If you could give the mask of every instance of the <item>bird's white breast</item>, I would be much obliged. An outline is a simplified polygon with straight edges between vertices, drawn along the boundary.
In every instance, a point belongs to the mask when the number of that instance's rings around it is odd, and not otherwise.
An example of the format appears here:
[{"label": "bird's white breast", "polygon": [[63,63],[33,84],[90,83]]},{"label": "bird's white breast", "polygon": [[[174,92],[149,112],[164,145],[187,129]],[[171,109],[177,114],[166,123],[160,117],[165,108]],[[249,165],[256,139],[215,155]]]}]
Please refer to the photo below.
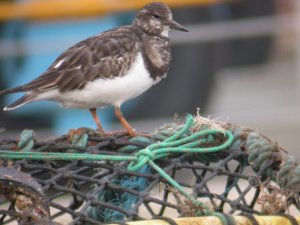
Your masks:
[{"label": "bird's white breast", "polygon": [[49,97],[56,101],[60,102],[62,106],[66,107],[75,108],[93,108],[109,106],[109,105],[120,106],[124,102],[137,96],[141,94],[151,87],[155,82],[150,76],[149,72],[147,70],[141,53],[138,53],[136,59],[132,65],[131,69],[127,73],[127,74],[121,77],[116,77],[112,79],[98,79],[88,83],[84,88],[80,90],[76,90],[63,93],[59,93],[58,90],[53,90],[49,92],[44,93],[45,96],[39,96],[42,98],[50,100]]}]

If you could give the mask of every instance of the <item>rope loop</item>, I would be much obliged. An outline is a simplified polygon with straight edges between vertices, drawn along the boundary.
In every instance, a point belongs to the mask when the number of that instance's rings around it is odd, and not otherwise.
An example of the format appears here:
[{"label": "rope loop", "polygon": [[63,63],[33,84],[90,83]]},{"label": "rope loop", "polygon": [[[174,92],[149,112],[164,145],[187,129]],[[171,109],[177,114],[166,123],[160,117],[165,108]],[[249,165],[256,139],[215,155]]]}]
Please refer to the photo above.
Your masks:
[{"label": "rope loop", "polygon": [[146,148],[146,149],[141,150],[138,152],[137,152],[136,156],[140,158],[142,158],[146,157],[149,159],[147,160],[152,160],[154,159],[154,155],[152,151]]},{"label": "rope loop", "polygon": [[[138,151],[132,156],[124,155],[120,155],[77,153],[39,152],[23,152],[16,154],[14,152],[0,151],[0,157],[17,159],[18,158],[36,160],[80,160],[99,161],[103,160],[118,161],[128,161],[130,162],[127,167],[128,171],[136,172],[141,170],[144,166],[148,165],[151,169],[156,171],[159,176],[175,188],[188,199],[199,206],[201,206],[198,213],[205,215],[212,214],[212,210],[203,203],[194,198],[194,196],[190,194],[155,162],[156,160],[170,156],[175,155],[188,153],[202,155],[209,153],[217,152],[225,150],[231,145],[234,140],[233,134],[229,131],[226,130],[212,129],[206,126],[205,129],[193,129],[195,125],[195,120],[193,116],[187,115],[185,124],[179,128],[171,131],[172,135],[160,142],[151,144],[147,147]],[[77,146],[84,147],[87,145],[88,139],[88,135],[84,129],[80,129],[73,132],[73,135],[71,139],[72,144]],[[27,143],[26,140],[32,140],[33,144],[33,133],[28,132],[23,134],[23,142]],[[206,147],[215,142],[215,144],[211,147]],[[29,145],[30,150],[34,145]]]},{"label": "rope loop", "polygon": [[[130,162],[127,168],[130,171],[137,171],[141,169],[144,165],[148,164],[153,169],[164,179],[171,185],[175,188],[196,205],[201,206],[202,209],[197,213],[204,215],[212,214],[212,210],[209,209],[209,207],[195,199],[191,194],[187,193],[181,185],[180,185],[154,162],[155,160],[174,154],[191,153],[202,154],[221,151],[224,150],[231,145],[234,139],[232,133],[229,131],[223,131],[212,129],[201,130],[195,133],[191,132],[191,128],[194,126],[195,122],[194,118],[189,114],[186,119],[186,122],[182,129],[177,132],[163,141],[162,142],[149,145],[148,147],[137,152],[135,155],[136,160]],[[200,147],[198,146],[207,143],[211,143],[215,141],[215,135],[222,133],[226,140],[221,144],[216,146],[210,147]]]},{"label": "rope loop", "polygon": [[[233,134],[229,131],[221,131],[213,129],[201,130],[192,134],[190,128],[194,127],[195,121],[191,115],[187,115],[186,122],[182,129],[177,132],[163,141],[158,143],[151,144],[147,148],[139,150],[135,155],[136,160],[131,162],[130,163],[127,168],[130,171],[137,171],[143,166],[151,161],[168,156],[168,155],[184,153],[196,153],[201,154],[216,152],[223,150],[230,146],[233,141]],[[214,135],[218,134],[223,133],[224,137],[227,137],[227,140],[223,143],[217,146],[209,147],[198,147],[202,144],[214,142]]]},{"label": "rope loop", "polygon": [[138,159],[135,161],[130,162],[130,163],[127,168],[130,171],[137,171],[139,170],[145,165],[149,162],[149,160],[153,161],[154,159],[154,154],[156,154],[149,149],[147,148],[139,151],[135,154],[135,157]]}]

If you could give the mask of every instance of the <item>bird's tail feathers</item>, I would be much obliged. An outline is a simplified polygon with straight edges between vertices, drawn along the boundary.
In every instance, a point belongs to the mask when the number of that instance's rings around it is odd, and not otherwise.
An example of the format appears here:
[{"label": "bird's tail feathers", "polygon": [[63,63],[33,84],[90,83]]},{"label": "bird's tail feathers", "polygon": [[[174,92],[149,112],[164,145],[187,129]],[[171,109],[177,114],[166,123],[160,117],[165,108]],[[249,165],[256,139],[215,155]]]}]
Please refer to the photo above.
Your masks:
[{"label": "bird's tail feathers", "polygon": [[16,87],[3,90],[0,90],[0,95],[9,94],[11,93],[24,92],[24,86],[18,86],[20,87]]},{"label": "bird's tail feathers", "polygon": [[34,97],[36,96],[33,95],[25,95],[23,96],[16,101],[10,105],[6,107],[2,110],[7,111],[13,110],[22,106],[30,102],[34,101]]}]

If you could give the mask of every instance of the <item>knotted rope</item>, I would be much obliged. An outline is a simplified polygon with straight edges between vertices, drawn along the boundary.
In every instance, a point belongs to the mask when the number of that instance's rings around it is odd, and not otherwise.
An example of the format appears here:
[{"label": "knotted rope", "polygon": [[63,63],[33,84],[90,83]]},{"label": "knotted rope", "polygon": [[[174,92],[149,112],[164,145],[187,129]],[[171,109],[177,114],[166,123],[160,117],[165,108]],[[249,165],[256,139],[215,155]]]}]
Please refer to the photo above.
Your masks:
[{"label": "knotted rope", "polygon": [[[235,148],[242,146],[248,156],[247,163],[251,165],[253,169],[261,175],[263,179],[269,177],[278,183],[280,187],[299,192],[300,174],[300,166],[295,158],[291,157],[284,161],[278,146],[263,136],[252,130],[238,127],[228,126],[226,130],[222,130],[210,129],[204,126],[197,132],[191,130],[195,124],[195,119],[191,116],[187,116],[185,125],[180,128],[162,130],[153,134],[153,139],[144,137],[136,137],[129,140],[132,143],[139,142],[143,143],[146,147],[141,149],[135,145],[127,145],[117,150],[121,153],[131,153],[131,155],[113,155],[107,154],[103,155],[95,154],[81,153],[39,152],[29,152],[34,146],[34,132],[26,130],[22,133],[18,145],[18,151],[0,151],[0,159],[54,160],[72,161],[73,160],[98,161],[113,161],[118,162],[125,161],[129,162],[127,170],[140,172],[144,168],[151,168],[156,171],[159,175],[188,199],[201,209],[196,215],[217,215],[226,225],[226,221],[222,215],[214,212],[201,202],[197,201],[193,196],[185,192],[184,188],[180,185],[170,176],[157,165],[157,161],[164,158],[186,153],[194,154],[200,162],[221,160],[215,153],[228,149],[233,152]],[[85,133],[74,135],[71,141],[74,146],[80,147],[84,148],[87,144],[89,135]],[[129,185],[126,180],[119,185]],[[123,207],[128,207],[126,199]],[[223,137],[217,142],[216,137]],[[155,140],[162,140],[158,143],[154,143]],[[200,146],[214,146],[212,147],[198,147]]]},{"label": "knotted rope", "polygon": [[[24,134],[20,141],[25,142],[23,139],[26,139],[26,149],[21,148],[21,151],[16,152],[8,151],[0,151],[0,159],[18,159],[41,160],[58,160],[69,161],[76,160],[99,161],[105,160],[110,161],[128,161],[130,162],[127,168],[130,171],[138,171],[147,164],[171,185],[196,205],[201,207],[203,209],[198,215],[212,215],[213,211],[203,203],[198,201],[191,195],[186,192],[182,186],[178,184],[175,180],[159,167],[155,162],[157,160],[175,154],[190,153],[201,154],[217,152],[225,149],[230,146],[233,140],[233,134],[229,131],[222,131],[209,129],[192,133],[190,131],[191,127],[195,124],[194,118],[189,114],[186,119],[186,123],[183,128],[160,143],[156,143],[152,144],[147,147],[136,152],[133,156],[103,155],[80,153],[68,153],[46,152],[29,152],[30,147],[33,147],[32,141],[28,141],[33,135],[33,133],[28,134],[28,132]],[[221,134],[227,139],[224,143],[218,146],[204,148],[196,146],[211,142],[215,134]],[[75,136],[74,143],[83,147],[82,143],[87,143],[87,136],[79,137]]]}]

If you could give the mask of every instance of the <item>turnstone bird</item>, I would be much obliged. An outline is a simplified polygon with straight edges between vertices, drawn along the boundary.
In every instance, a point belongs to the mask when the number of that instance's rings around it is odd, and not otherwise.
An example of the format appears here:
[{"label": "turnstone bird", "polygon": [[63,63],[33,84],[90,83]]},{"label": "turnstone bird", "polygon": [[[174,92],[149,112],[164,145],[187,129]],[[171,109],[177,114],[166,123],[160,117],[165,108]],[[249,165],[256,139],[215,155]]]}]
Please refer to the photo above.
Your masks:
[{"label": "turnstone bird", "polygon": [[126,101],[138,96],[165,77],[169,67],[171,58],[169,38],[168,35],[170,29],[183,31],[187,31],[185,28],[173,20],[171,10],[166,4],[157,2],[145,5],[137,14],[132,24],[109,30],[86,39],[78,43],[71,47],[59,56],[49,68],[37,78],[27,84],[13,88],[0,91],[0,94],[4,94],[20,92],[25,92],[25,95],[10,105],[4,108],[4,111],[12,110],[31,102],[45,100],[58,102],[62,107],[73,108],[85,108],[89,109],[95,122],[99,130],[102,134],[106,134],[96,113],[96,108],[100,108],[112,105],[115,107],[115,114],[131,136],[135,136],[136,133],[123,116],[120,107]]}]

